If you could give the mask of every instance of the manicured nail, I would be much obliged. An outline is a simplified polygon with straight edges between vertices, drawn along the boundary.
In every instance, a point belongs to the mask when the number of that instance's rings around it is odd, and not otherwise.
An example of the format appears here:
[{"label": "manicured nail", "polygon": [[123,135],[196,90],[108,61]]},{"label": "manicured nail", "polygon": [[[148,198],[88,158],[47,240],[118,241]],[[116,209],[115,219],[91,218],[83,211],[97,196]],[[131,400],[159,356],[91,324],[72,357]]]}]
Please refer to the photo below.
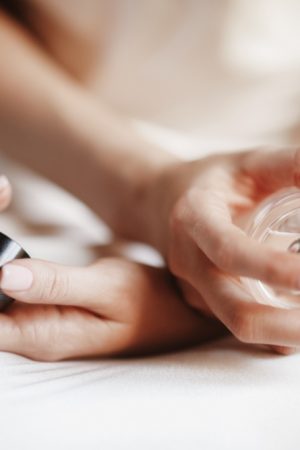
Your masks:
[{"label": "manicured nail", "polygon": [[28,269],[22,266],[14,264],[7,264],[3,266],[2,271],[1,277],[0,284],[1,289],[5,290],[14,291],[21,291],[29,289],[31,287],[33,280],[33,276],[32,272]]},{"label": "manicured nail", "polygon": [[0,191],[4,190],[9,184],[9,182],[8,178],[4,175],[0,175]]}]

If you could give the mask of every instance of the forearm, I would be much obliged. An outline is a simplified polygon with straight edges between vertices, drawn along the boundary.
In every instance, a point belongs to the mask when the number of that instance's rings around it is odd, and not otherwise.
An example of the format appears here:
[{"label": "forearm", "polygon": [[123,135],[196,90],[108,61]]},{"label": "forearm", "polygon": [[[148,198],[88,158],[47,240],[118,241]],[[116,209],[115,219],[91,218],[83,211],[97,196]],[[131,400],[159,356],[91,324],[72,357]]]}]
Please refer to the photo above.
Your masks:
[{"label": "forearm", "polygon": [[49,178],[81,199],[108,223],[115,231],[132,238],[151,241],[148,235],[151,224],[147,199],[152,181],[160,170],[177,161],[174,157],[146,142],[134,132],[127,120],[118,117],[94,101],[91,95],[48,59],[31,38],[22,30],[0,15],[0,52],[2,61],[0,75],[0,145],[7,154]]}]

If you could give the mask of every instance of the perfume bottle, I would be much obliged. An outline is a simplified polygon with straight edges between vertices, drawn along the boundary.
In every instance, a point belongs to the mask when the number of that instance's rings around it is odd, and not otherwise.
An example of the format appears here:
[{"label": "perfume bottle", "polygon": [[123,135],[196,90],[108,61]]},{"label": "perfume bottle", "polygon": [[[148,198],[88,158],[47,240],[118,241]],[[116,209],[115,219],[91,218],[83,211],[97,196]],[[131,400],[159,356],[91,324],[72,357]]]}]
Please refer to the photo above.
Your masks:
[{"label": "perfume bottle", "polygon": [[[282,190],[266,199],[259,207],[250,221],[246,229],[247,234],[258,241],[279,250],[288,252],[299,253],[300,259],[300,189],[294,188],[290,188]],[[252,295],[258,302],[275,306],[286,308],[292,308],[299,307],[300,303],[300,291],[276,289],[260,281],[246,278],[244,281]]]}]

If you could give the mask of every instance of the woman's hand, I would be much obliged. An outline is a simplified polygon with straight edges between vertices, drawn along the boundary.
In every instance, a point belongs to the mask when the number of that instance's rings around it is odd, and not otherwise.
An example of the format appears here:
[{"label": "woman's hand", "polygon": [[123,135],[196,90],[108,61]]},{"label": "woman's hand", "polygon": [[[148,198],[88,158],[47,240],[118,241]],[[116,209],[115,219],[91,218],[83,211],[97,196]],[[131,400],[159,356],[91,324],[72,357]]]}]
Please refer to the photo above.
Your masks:
[{"label": "woman's hand", "polygon": [[16,260],[6,265],[2,270],[0,285],[4,292],[18,300],[11,304],[0,317],[0,350],[14,352],[38,360],[51,361],[81,357],[100,356],[127,355],[168,350],[191,344],[195,344],[224,333],[224,328],[214,320],[202,318],[184,303],[176,291],[171,278],[165,271],[116,258],[105,258],[88,267],[82,268],[61,266],[37,260]]},{"label": "woman's hand", "polygon": [[286,253],[272,249],[249,238],[242,229],[246,219],[253,211],[261,200],[275,191],[288,186],[300,186],[300,151],[293,149],[280,151],[271,151],[261,150],[232,154],[212,156],[196,161],[179,163],[161,174],[156,182],[152,199],[152,211],[156,209],[155,222],[152,226],[153,232],[152,243],[165,254],[172,273],[177,276],[187,302],[195,308],[218,318],[241,341],[279,346],[277,350],[286,352],[281,346],[300,346],[300,310],[285,310],[257,303],[250,295],[240,281],[240,277],[248,277],[258,279],[273,286],[300,290],[300,255]]},{"label": "woman's hand", "polygon": [[[11,297],[17,299],[0,314],[0,350],[14,352],[38,360],[52,361],[79,357],[125,355],[163,351],[201,342],[224,333],[224,328],[214,320],[201,318],[188,306],[184,303],[172,279],[166,271],[138,264],[118,258],[105,258],[88,267],[82,268],[61,266],[46,262],[29,259],[14,261],[5,265],[1,271],[0,288]],[[5,209],[10,203],[12,192],[10,184],[5,176],[0,176],[0,210]]]}]

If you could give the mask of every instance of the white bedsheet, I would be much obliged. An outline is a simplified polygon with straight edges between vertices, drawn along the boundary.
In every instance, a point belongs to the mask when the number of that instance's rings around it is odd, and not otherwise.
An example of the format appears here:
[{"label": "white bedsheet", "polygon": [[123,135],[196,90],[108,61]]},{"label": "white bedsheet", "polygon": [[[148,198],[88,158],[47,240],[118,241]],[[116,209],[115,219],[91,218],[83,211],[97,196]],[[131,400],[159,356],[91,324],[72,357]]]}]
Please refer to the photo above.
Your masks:
[{"label": "white bedsheet", "polygon": [[[298,424],[300,412],[300,355],[285,357],[275,356],[239,343],[231,337],[178,353],[148,358],[128,360],[100,360],[47,363],[34,362],[12,354],[0,353],[0,446],[2,450],[34,449],[106,449],[198,449],[244,449],[285,450],[299,449],[300,431]],[[16,194],[15,202],[11,210],[0,217],[0,229],[19,240],[33,256],[71,264],[86,263],[94,258],[91,246],[107,242],[110,232],[79,203],[56,188],[3,160],[0,167],[12,180]],[[155,256],[141,247],[133,247],[130,251],[138,257],[155,261]]]},{"label": "white bedsheet", "polygon": [[270,355],[244,346],[229,338],[222,341],[191,350],[170,355],[130,361],[101,361],[67,362],[55,364],[35,363],[14,355],[4,354],[0,355],[1,393],[1,448],[8,449],[131,449],[246,449],[282,450],[299,448],[300,431],[298,423],[300,383],[300,355],[284,358]]}]

